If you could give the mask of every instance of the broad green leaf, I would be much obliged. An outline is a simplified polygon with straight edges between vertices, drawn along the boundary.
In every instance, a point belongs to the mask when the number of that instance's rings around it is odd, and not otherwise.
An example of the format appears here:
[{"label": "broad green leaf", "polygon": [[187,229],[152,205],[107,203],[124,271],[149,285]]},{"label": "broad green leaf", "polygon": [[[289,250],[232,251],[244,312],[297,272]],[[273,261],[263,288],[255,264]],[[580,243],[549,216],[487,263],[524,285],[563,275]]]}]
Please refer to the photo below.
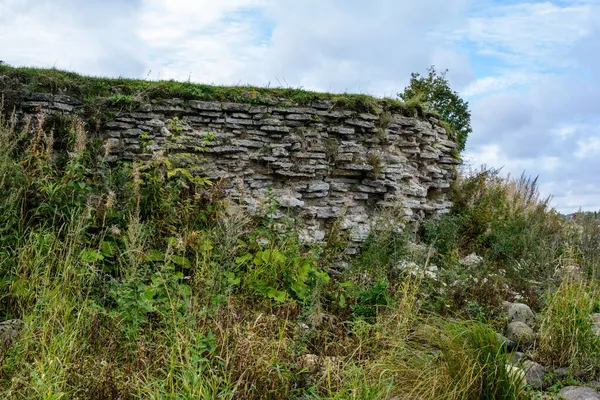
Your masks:
[{"label": "broad green leaf", "polygon": [[268,252],[266,251],[258,251],[255,256],[253,262],[256,266],[263,265],[267,263],[268,263],[269,259]]},{"label": "broad green leaf", "polygon": [[292,282],[290,286],[294,292],[300,299],[304,299],[307,297],[308,291],[308,286],[302,282],[298,281],[294,281],[296,282]]},{"label": "broad green leaf", "polygon": [[309,273],[311,270],[311,266],[309,262],[305,262],[298,268],[297,275],[297,280],[298,280],[305,283],[308,278]]},{"label": "broad green leaf", "polygon": [[319,271],[315,271],[315,275],[318,281],[325,283],[329,282],[331,278],[330,277],[326,272]]},{"label": "broad green leaf", "polygon": [[277,264],[283,264],[285,263],[286,259],[285,255],[281,253],[278,249],[274,249],[271,254],[272,261]]},{"label": "broad green leaf", "polygon": [[236,256],[235,262],[239,264],[243,264],[248,262],[252,260],[254,257],[251,253],[247,253],[247,254],[237,257]]},{"label": "broad green leaf", "polygon": [[226,278],[229,286],[235,286],[239,284],[241,280],[241,278],[237,276],[236,275],[234,272],[229,271],[225,271],[224,274],[224,275]]},{"label": "broad green leaf", "polygon": [[85,262],[92,263],[103,260],[104,256],[98,251],[93,249],[86,248],[81,251],[80,256],[81,260]]},{"label": "broad green leaf", "polygon": [[204,240],[200,246],[200,251],[204,254],[208,253],[209,251],[213,249],[213,245],[211,241],[207,239],[208,240]]},{"label": "broad green leaf", "polygon": [[101,245],[101,253],[106,257],[111,257],[114,255],[115,251],[115,246],[114,242],[108,241],[103,241]]},{"label": "broad green leaf", "polygon": [[342,294],[344,293],[340,294],[339,302],[339,306],[343,308],[344,306],[345,308],[346,303],[346,299],[344,294]]},{"label": "broad green leaf", "polygon": [[190,262],[186,257],[178,255],[174,255],[172,258],[172,262],[182,267],[189,267],[190,263]]},{"label": "broad green leaf", "polygon": [[153,250],[149,250],[146,254],[146,260],[149,261],[164,261],[165,256],[164,252],[160,251],[161,250],[151,249]]},{"label": "broad green leaf", "polygon": [[283,291],[277,290],[273,288],[270,288],[267,293],[267,296],[272,299],[278,302],[285,302],[287,293]]}]

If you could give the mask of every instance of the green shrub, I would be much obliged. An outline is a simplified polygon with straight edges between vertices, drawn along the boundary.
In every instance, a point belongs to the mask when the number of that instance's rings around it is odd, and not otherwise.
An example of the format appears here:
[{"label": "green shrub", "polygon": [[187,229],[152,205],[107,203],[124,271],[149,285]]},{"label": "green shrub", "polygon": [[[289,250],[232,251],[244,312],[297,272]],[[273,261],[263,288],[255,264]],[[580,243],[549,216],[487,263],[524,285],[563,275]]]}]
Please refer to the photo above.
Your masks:
[{"label": "green shrub", "polygon": [[452,90],[446,77],[447,70],[438,74],[433,65],[427,71],[427,76],[422,76],[418,73],[412,73],[409,85],[397,96],[407,103],[413,101],[425,104],[426,111],[432,111],[438,113],[442,119],[449,135],[457,142],[458,151],[464,150],[468,135],[472,132],[471,123],[471,113],[467,103],[459,96],[457,92]]},{"label": "green shrub", "polygon": [[370,287],[359,291],[356,297],[356,303],[352,308],[352,314],[355,319],[363,319],[370,323],[375,323],[378,312],[380,309],[389,305],[391,300],[388,289],[388,282],[384,280],[374,282]]},{"label": "green shrub", "polygon": [[421,236],[425,243],[435,246],[439,253],[433,261],[448,271],[456,270],[456,276],[466,272],[457,261],[462,257],[474,252],[485,259],[484,274],[502,274],[513,290],[518,290],[533,293],[530,281],[544,281],[550,278],[553,272],[550,266],[554,265],[562,253],[566,241],[564,223],[557,213],[548,207],[548,199],[539,199],[537,180],[523,176],[517,179],[499,177],[499,170],[484,169],[459,177],[452,187],[452,199],[454,203],[451,214],[443,216],[437,221],[429,221],[422,225]]},{"label": "green shrub", "polygon": [[468,243],[462,243],[465,239],[462,235],[461,231],[468,222],[469,215],[457,214],[452,215],[445,216],[438,220],[429,220],[424,222],[422,226],[422,234],[424,242],[434,246],[438,252],[446,257],[450,257]]}]

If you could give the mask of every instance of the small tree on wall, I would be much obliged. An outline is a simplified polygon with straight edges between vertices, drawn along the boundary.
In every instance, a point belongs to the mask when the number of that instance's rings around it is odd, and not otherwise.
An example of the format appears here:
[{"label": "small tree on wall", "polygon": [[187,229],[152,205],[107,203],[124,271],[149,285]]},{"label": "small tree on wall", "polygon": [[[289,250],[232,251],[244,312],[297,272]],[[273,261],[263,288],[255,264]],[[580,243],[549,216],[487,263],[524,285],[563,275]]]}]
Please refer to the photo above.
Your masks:
[{"label": "small tree on wall", "polygon": [[434,111],[438,113],[443,121],[447,123],[450,133],[456,139],[458,150],[460,151],[464,150],[467,138],[472,131],[470,119],[471,115],[467,102],[460,97],[457,92],[452,90],[446,77],[447,70],[440,73],[436,71],[434,65],[427,69],[427,76],[422,76],[418,73],[412,73],[409,85],[398,96],[404,101],[413,100],[417,100],[425,105],[430,111]]}]

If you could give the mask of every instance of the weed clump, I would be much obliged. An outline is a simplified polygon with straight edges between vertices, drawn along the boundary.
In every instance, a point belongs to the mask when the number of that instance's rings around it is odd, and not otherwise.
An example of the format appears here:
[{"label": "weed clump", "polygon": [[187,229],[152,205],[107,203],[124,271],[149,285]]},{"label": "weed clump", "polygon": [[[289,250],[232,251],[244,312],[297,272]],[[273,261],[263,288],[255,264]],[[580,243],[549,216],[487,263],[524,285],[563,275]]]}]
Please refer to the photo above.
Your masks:
[{"label": "weed clump", "polygon": [[573,375],[581,377],[594,377],[598,371],[599,366],[598,359],[600,352],[600,338],[594,330],[592,318],[594,307],[600,295],[594,284],[580,280],[565,279],[555,290],[548,293],[548,297],[542,313],[543,318],[540,325],[538,353],[539,357],[548,364],[558,367],[567,367]]}]

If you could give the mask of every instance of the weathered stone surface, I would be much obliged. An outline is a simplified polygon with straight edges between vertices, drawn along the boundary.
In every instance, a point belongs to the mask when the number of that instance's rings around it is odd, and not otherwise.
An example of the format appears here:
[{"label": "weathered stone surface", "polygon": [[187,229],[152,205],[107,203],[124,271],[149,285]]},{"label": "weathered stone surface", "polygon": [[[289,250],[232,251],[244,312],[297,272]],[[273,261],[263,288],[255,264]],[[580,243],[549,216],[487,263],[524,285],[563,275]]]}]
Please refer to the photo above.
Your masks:
[{"label": "weathered stone surface", "polygon": [[[455,165],[459,162],[451,155],[456,147],[436,118],[411,118],[392,113],[383,141],[378,126],[380,116],[337,108],[329,101],[314,101],[310,107],[274,101],[267,105],[174,99],[164,99],[139,105],[135,111],[130,112],[114,109],[112,120],[106,121],[96,134],[105,142],[109,160],[147,160],[165,149],[165,145],[172,137],[170,120],[176,117],[181,121],[181,138],[177,140],[181,152],[196,153],[199,157],[177,156],[181,161],[189,164],[190,170],[200,172],[214,180],[236,181],[235,185],[225,184],[226,191],[233,201],[239,202],[252,213],[260,213],[270,188],[276,191],[281,213],[292,212],[302,220],[306,239],[321,241],[336,217],[341,219],[341,229],[349,231],[352,241],[364,240],[381,208],[398,207],[408,222],[441,215],[448,212],[451,206],[447,196],[449,185],[456,177]],[[82,103],[73,97],[43,93],[22,93],[16,105],[18,118],[36,117],[38,113],[61,113],[65,115],[83,115]],[[208,145],[202,141],[207,135],[215,138]]]},{"label": "weathered stone surface", "polygon": [[510,363],[514,365],[521,365],[524,361],[528,359],[526,353],[516,351],[511,353],[509,360]]},{"label": "weathered stone surface", "polygon": [[596,390],[600,390],[600,382],[596,380],[594,380],[587,383],[587,386]]},{"label": "weathered stone surface", "polygon": [[472,253],[459,261],[460,263],[461,264],[467,267],[473,267],[478,265],[482,263],[483,262],[483,258],[479,256],[474,253]]},{"label": "weathered stone surface", "polygon": [[525,371],[527,384],[536,389],[542,389],[544,386],[544,378],[546,374],[545,368],[541,365],[533,361],[527,360],[522,362],[522,369]]},{"label": "weathered stone surface", "polygon": [[525,304],[519,303],[513,303],[505,302],[503,305],[505,310],[507,314],[507,319],[508,323],[515,322],[520,322],[524,323],[530,327],[535,321],[535,316],[530,307]]},{"label": "weathered stone surface", "polygon": [[594,389],[587,387],[571,386],[567,386],[560,390],[558,394],[560,398],[567,400],[600,400],[600,393]]},{"label": "weathered stone surface", "polygon": [[513,341],[498,333],[497,332],[497,337],[499,342],[505,347],[506,351],[510,352],[514,350],[515,349],[517,344]]},{"label": "weathered stone surface", "polygon": [[522,322],[515,321],[507,325],[506,337],[511,340],[521,345],[526,347],[532,344],[534,339],[534,334],[533,330],[529,326]]},{"label": "weathered stone surface", "polygon": [[553,374],[557,376],[558,377],[562,377],[560,378],[567,377],[570,373],[569,368],[565,367],[560,367],[555,369],[554,368]]},{"label": "weathered stone surface", "polygon": [[15,319],[0,322],[0,354],[12,345],[13,341],[15,340],[22,330],[24,326],[23,320]]}]

